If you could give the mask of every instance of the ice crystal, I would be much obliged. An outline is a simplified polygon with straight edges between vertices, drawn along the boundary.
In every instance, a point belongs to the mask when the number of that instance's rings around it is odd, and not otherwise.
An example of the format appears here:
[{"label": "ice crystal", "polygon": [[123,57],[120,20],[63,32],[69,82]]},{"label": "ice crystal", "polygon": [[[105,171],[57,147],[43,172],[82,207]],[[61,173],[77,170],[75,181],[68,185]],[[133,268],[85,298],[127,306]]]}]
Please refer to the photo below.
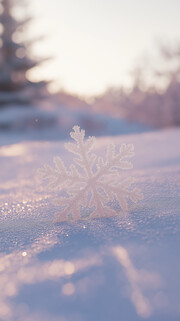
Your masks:
[{"label": "ice crystal", "polygon": [[128,159],[134,155],[134,148],[132,144],[122,144],[118,152],[115,151],[115,145],[111,144],[107,147],[105,160],[101,157],[95,155],[92,151],[96,140],[95,137],[90,137],[85,141],[85,131],[80,129],[78,126],[74,126],[70,135],[74,142],[69,142],[65,144],[65,149],[76,155],[74,162],[68,170],[60,157],[54,157],[55,168],[45,164],[39,171],[41,178],[47,180],[49,188],[55,190],[63,190],[67,192],[65,197],[60,196],[54,203],[60,205],[61,209],[60,213],[56,215],[56,222],[66,221],[67,219],[78,220],[84,218],[92,218],[116,215],[120,208],[122,212],[127,212],[128,208],[128,199],[135,203],[143,197],[138,188],[128,189],[134,181],[130,177],[122,179],[120,175],[120,170],[132,169],[132,163]]}]

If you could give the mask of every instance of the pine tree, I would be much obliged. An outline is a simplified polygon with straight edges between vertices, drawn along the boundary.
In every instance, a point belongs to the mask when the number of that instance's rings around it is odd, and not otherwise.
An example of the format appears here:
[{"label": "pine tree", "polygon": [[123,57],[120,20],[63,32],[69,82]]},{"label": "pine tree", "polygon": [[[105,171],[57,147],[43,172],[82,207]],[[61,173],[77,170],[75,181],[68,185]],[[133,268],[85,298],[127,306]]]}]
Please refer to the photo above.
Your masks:
[{"label": "pine tree", "polygon": [[0,0],[0,69],[0,107],[9,104],[29,104],[38,98],[42,98],[46,91],[46,82],[42,81],[37,83],[34,83],[28,80],[26,76],[27,71],[32,68],[39,64],[41,61],[31,59],[28,55],[28,49],[25,43],[17,42],[15,38],[15,34],[20,31],[22,32],[27,23],[32,19],[27,18],[20,21],[13,16],[12,9],[14,8],[15,2],[12,0]]}]

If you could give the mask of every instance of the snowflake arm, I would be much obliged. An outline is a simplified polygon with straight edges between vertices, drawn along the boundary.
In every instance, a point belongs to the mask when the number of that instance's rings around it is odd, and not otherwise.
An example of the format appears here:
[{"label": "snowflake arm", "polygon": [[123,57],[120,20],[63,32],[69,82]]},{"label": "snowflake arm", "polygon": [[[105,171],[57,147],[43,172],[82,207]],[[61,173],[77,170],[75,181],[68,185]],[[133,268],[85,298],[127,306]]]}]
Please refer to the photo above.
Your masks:
[{"label": "snowflake arm", "polygon": [[80,130],[79,126],[73,126],[74,132],[71,132],[70,135],[75,141],[75,143],[70,143],[70,142],[65,144],[65,148],[70,152],[71,152],[78,156],[74,159],[74,160],[77,165],[80,166],[85,173],[87,177],[91,177],[92,175],[92,168],[94,164],[96,157],[96,155],[92,154],[91,151],[93,148],[96,141],[95,137],[89,137],[85,142],[84,140],[85,136],[85,132],[84,130]]},{"label": "snowflake arm", "polygon": [[51,165],[45,164],[44,167],[39,169],[38,172],[41,178],[41,179],[49,181],[48,186],[48,188],[52,190],[65,188],[65,187],[69,186],[75,182],[82,182],[85,180],[79,173],[75,166],[73,165],[70,166],[70,171],[67,170],[61,158],[56,156],[53,160],[53,161],[55,165],[55,169],[50,166]]},{"label": "snowflake arm", "polygon": [[108,199],[113,201],[114,198],[118,200],[122,210],[124,213],[128,211],[128,204],[127,200],[130,199],[132,202],[137,203],[138,200],[142,200],[143,196],[140,190],[141,189],[135,188],[131,190],[127,189],[134,183],[134,179],[130,177],[126,179],[125,179],[121,182],[120,182],[116,185],[115,185],[111,183],[109,184],[101,182],[100,187],[104,192],[107,195]]}]

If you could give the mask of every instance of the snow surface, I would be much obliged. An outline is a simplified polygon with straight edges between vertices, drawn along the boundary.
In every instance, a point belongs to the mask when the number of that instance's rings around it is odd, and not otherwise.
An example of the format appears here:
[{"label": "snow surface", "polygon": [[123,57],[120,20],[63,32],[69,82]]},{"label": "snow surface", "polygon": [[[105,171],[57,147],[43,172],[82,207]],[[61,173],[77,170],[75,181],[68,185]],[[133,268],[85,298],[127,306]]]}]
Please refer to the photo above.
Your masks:
[{"label": "snow surface", "polygon": [[0,149],[0,206],[1,210],[0,219],[0,320],[5,321],[110,321],[135,321],[139,320],[158,321],[180,321],[180,280],[179,276],[180,264],[179,252],[180,244],[180,223],[179,219],[180,203],[180,128],[162,131],[112,137],[104,137],[98,138],[95,147],[95,152],[100,156],[105,157],[105,148],[111,140],[118,146],[122,143],[133,143],[136,155],[133,159],[134,168],[127,172],[122,172],[122,178],[129,177],[129,172],[135,179],[135,187],[140,188],[144,195],[144,199],[135,204],[129,202],[129,213],[125,215],[121,213],[114,217],[58,223],[54,224],[53,220],[58,210],[58,206],[53,203],[55,193],[48,190],[47,185],[41,182],[36,171],[46,163],[51,164],[54,156],[59,155],[68,167],[72,163],[73,157],[64,149],[63,142],[27,141],[10,145],[2,142]]}]

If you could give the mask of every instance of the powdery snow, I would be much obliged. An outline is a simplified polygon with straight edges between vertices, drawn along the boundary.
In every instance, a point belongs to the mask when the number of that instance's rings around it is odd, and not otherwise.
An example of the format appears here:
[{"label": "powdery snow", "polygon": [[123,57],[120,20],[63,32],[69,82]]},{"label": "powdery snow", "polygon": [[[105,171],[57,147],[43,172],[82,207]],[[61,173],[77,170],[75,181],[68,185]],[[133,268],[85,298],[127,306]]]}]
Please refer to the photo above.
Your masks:
[{"label": "powdery snow", "polygon": [[59,191],[49,191],[46,183],[42,183],[38,176],[37,170],[47,163],[51,165],[54,156],[59,155],[69,170],[73,160],[73,155],[65,150],[63,142],[24,142],[12,145],[5,145],[0,148],[0,204],[1,208],[0,225],[0,320],[7,321],[35,320],[40,321],[53,320],[79,321],[120,320],[178,321],[180,317],[179,299],[180,293],[179,267],[180,225],[179,219],[180,201],[180,151],[178,144],[180,137],[180,129],[173,129],[157,132],[124,136],[98,138],[94,147],[94,151],[97,156],[105,159],[106,147],[112,140],[118,148],[114,151],[118,153],[121,143],[133,144],[135,148],[135,155],[133,159],[134,168],[120,172],[122,180],[130,176],[135,178],[134,186],[142,190],[144,199],[137,203],[128,202],[129,213],[110,217],[71,222],[53,223],[54,217],[59,209],[59,205],[54,204],[54,198],[59,198]]}]

